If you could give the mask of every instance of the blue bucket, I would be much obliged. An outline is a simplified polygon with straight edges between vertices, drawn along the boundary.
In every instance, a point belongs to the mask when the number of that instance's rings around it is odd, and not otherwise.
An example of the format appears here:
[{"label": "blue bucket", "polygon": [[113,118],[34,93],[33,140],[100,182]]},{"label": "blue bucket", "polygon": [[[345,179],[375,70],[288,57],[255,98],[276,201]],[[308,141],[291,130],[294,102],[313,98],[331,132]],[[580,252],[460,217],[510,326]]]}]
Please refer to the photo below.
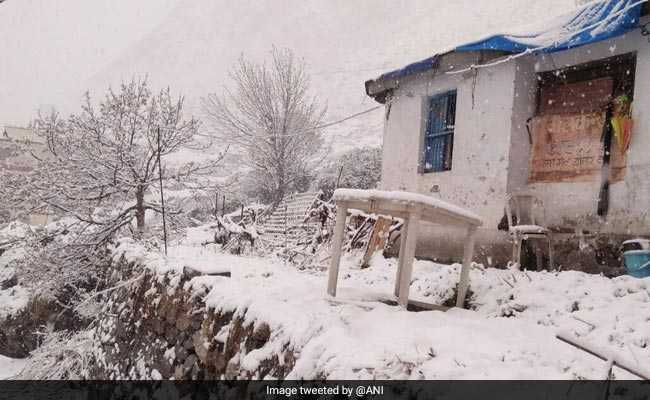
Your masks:
[{"label": "blue bucket", "polygon": [[628,274],[635,277],[640,278],[650,277],[650,250],[631,250],[623,253],[625,265]]}]

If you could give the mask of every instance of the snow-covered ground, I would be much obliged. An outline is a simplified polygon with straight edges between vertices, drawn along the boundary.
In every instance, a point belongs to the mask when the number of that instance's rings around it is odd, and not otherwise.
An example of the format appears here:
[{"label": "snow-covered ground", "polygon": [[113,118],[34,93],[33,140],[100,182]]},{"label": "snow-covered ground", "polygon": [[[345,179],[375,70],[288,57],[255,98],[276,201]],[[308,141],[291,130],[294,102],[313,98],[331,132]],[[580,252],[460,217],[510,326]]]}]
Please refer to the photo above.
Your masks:
[{"label": "snow-covered ground", "polygon": [[[13,222],[0,229],[0,283],[10,280],[15,275],[15,268],[11,267],[11,262],[24,256],[25,252],[22,241],[26,237],[32,232],[32,227],[26,224],[18,222]],[[0,320],[24,308],[27,304],[29,298],[27,289],[19,285],[17,285],[2,290],[0,287]]]},{"label": "snow-covered ground", "polygon": [[22,359],[14,359],[10,358],[0,355],[0,380],[6,379],[10,378],[20,372],[25,364],[26,360]]},{"label": "snow-covered ground", "polygon": [[[31,232],[31,226],[17,222],[14,222],[0,229],[0,244],[4,244],[3,251],[0,251],[0,282],[3,282],[11,278],[15,274],[15,269],[9,265],[12,260],[22,257],[25,251],[19,242]],[[28,290],[20,285],[17,285],[0,291],[0,320],[5,318],[24,308],[27,304],[29,297]],[[23,367],[26,361],[19,359],[13,359],[0,355],[0,380],[9,378],[17,374]]]},{"label": "snow-covered ground", "polygon": [[[134,243],[125,242],[116,249],[164,271],[193,265],[205,272],[230,269],[232,277],[204,276],[195,278],[189,283],[212,288],[205,299],[209,306],[244,314],[249,323],[268,323],[273,335],[265,346],[246,355],[241,361],[245,368],[251,370],[270,354],[280,353],[288,344],[299,357],[289,378],[308,378],[451,379],[550,379],[603,378],[605,363],[556,339],[554,334],[563,331],[610,352],[647,371],[650,366],[650,279],[637,279],[625,276],[613,279],[576,272],[517,272],[476,267],[471,271],[472,311],[453,309],[449,311],[407,312],[377,300],[390,298],[394,282],[396,261],[375,257],[370,268],[361,270],[357,267],[358,257],[349,254],[343,260],[337,299],[326,296],[326,271],[300,271],[278,260],[236,256],[220,253],[216,247],[195,245],[197,232],[192,232],[192,240],[170,249],[171,258],[165,260],[157,255],[144,255]],[[411,297],[418,300],[439,304],[450,298],[458,278],[459,267],[416,261],[414,268]],[[615,378],[634,378],[634,376],[615,368]]]}]

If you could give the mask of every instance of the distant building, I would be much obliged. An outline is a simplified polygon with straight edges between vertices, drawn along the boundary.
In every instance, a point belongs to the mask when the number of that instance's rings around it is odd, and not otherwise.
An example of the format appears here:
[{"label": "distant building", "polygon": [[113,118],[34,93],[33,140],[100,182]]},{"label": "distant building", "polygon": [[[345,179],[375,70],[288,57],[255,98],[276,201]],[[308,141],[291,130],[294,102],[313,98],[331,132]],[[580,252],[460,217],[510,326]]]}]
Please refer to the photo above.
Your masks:
[{"label": "distant building", "polygon": [[[427,194],[470,209],[485,218],[479,242],[483,262],[502,265],[511,257],[507,233],[497,228],[503,224],[505,199],[508,194],[525,190],[542,199],[546,210],[546,224],[566,242],[566,252],[578,251],[585,236],[611,238],[613,253],[620,238],[650,234],[650,54],[648,5],[632,0],[611,0],[591,3],[543,28],[511,35],[500,34],[462,45],[366,82],[366,93],[385,106],[381,189],[404,190]],[[433,226],[424,226],[418,249],[419,255],[452,259],[462,247],[462,235]],[[622,139],[617,136],[608,143],[603,140],[606,108],[618,100],[631,102],[633,126],[630,135]],[[600,207],[604,182],[609,186],[605,208]],[[581,260],[579,255],[572,263],[605,263],[603,259]],[[609,167],[604,164],[605,154],[610,158]]]},{"label": "distant building", "polygon": [[[36,166],[36,159],[33,155],[43,154],[46,150],[44,142],[36,133],[33,129],[20,127],[8,126],[2,126],[0,129],[0,170],[6,170],[17,173],[22,173],[31,171]],[[35,225],[42,225],[48,222],[48,215],[37,213],[31,213],[21,218],[26,222]],[[13,219],[21,215],[24,210],[15,210],[15,214],[3,217]]]}]

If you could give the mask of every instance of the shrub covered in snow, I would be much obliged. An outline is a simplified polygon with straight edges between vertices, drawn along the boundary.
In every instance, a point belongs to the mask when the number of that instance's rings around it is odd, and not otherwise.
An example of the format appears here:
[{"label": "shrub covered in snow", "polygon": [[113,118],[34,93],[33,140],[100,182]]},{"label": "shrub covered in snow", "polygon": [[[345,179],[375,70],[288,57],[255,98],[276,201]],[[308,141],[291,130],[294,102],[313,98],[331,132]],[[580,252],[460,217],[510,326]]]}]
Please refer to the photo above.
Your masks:
[{"label": "shrub covered in snow", "polygon": [[336,161],[331,163],[322,170],[317,178],[316,185],[317,189],[322,190],[326,198],[330,198],[338,183],[338,187],[361,189],[371,189],[376,188],[381,176],[381,167],[382,151],[381,147],[363,147],[350,150],[339,157]]},{"label": "shrub covered in snow", "polygon": [[14,357],[23,357],[38,346],[42,339],[37,332],[43,325],[54,331],[79,329],[87,326],[88,322],[96,317],[96,301],[95,294],[103,289],[107,267],[110,263],[110,255],[106,246],[86,246],[79,243],[76,233],[81,230],[89,229],[89,226],[72,219],[63,219],[37,229],[16,223],[9,224],[3,231],[12,231],[12,243],[0,257],[0,352]]},{"label": "shrub covered in snow", "polygon": [[93,355],[93,335],[87,331],[82,331],[75,333],[65,331],[44,333],[42,345],[31,353],[22,369],[15,378],[30,380],[57,380],[70,379],[75,380],[87,378]]}]

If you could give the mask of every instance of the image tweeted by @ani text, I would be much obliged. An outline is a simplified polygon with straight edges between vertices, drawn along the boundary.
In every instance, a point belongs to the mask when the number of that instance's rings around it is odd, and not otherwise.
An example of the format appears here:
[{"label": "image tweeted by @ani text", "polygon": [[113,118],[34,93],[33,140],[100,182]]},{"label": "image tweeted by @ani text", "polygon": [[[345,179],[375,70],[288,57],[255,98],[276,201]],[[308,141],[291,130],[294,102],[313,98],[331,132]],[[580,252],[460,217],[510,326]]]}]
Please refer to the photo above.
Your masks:
[{"label": "image tweeted by @ani text", "polygon": [[284,396],[288,398],[306,396],[345,396],[349,398],[358,398],[370,395],[384,395],[384,385],[366,385],[344,384],[338,384],[330,386],[302,386],[282,387],[266,386],[266,394],[269,396]]}]

